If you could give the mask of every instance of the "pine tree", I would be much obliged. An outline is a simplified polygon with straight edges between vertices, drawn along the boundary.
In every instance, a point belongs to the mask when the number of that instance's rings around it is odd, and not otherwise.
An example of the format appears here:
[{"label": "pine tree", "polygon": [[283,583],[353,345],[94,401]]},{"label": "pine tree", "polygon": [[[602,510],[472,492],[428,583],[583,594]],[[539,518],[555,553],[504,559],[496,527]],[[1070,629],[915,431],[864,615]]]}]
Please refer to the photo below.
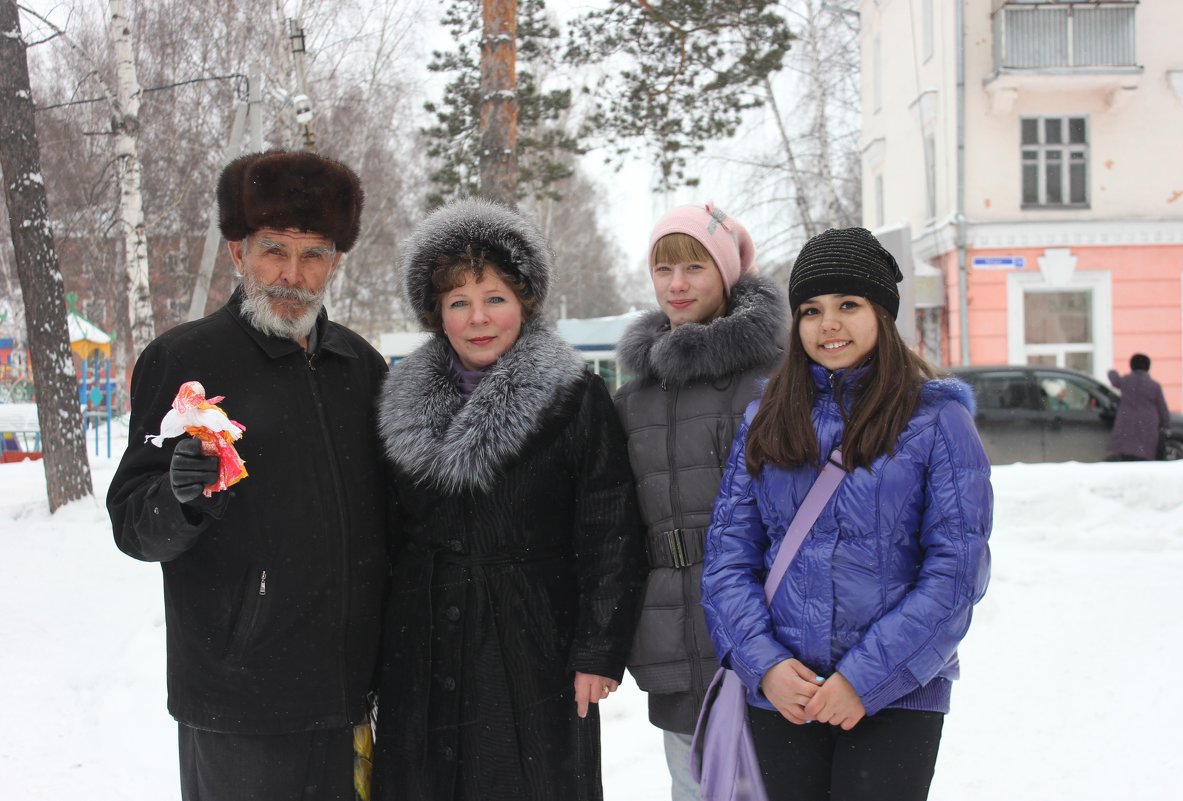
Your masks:
[{"label": "pine tree", "polygon": [[736,132],[745,111],[763,104],[761,88],[766,77],[780,69],[793,37],[775,2],[764,0],[668,0],[661,2],[614,0],[607,8],[590,11],[575,22],[563,60],[575,66],[612,62],[612,77],[586,90],[595,103],[588,125],[596,134],[594,145],[604,146],[619,159],[634,154],[638,140],[644,143],[660,170],[659,189],[696,184],[696,179],[686,173],[688,157],[701,152],[709,141],[728,138]]},{"label": "pine tree", "polygon": [[[543,89],[541,76],[554,67],[560,47],[560,32],[546,17],[544,0],[519,0],[517,11],[517,90],[517,118],[518,198],[558,198],[557,184],[572,175],[570,154],[582,153],[577,137],[567,133],[563,124],[571,106],[572,94],[569,88]],[[429,178],[434,189],[427,198],[428,206],[436,206],[452,198],[478,195],[482,191],[479,168],[481,151],[480,120],[482,97],[480,85],[480,50],[482,0],[452,0],[442,20],[456,44],[455,50],[434,52],[429,71],[451,75],[441,101],[424,104],[427,111],[435,116],[435,123],[423,131],[427,153],[436,166]]]}]

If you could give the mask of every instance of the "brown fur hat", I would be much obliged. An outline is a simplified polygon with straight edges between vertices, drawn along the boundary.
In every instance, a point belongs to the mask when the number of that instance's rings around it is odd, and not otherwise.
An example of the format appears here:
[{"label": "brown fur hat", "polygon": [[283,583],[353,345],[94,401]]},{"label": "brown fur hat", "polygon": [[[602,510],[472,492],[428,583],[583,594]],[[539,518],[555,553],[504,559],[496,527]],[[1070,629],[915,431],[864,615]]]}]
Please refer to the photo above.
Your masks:
[{"label": "brown fur hat", "polygon": [[364,195],[358,176],[348,167],[337,161],[306,151],[269,150],[240,157],[226,166],[219,179],[217,190],[220,231],[228,241],[239,241],[260,228],[293,229],[317,233],[331,240],[339,251],[348,252],[358,239]]}]

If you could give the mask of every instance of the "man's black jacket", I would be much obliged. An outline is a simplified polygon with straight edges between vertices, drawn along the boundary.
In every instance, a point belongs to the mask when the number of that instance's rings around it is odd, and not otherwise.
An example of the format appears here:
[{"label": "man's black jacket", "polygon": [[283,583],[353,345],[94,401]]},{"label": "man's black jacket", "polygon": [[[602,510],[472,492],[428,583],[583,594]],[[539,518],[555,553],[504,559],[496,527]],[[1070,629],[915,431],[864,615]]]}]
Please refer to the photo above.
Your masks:
[{"label": "man's black jacket", "polygon": [[[311,357],[294,341],[263,335],[241,318],[241,288],[223,308],[201,320],[176,327],[155,340],[140,356],[133,377],[129,446],[111,483],[107,501],[118,548],[137,559],[162,562],[167,630],[169,712],[180,721],[200,729],[245,734],[272,734],[347,726],[365,719],[379,649],[380,613],[389,570],[384,542],[387,519],[383,462],[374,432],[375,397],[387,368],[380,355],[360,337],[320,315],[318,347]],[[208,396],[225,395],[220,407],[247,429],[237,445],[250,476],[213,498],[182,507],[169,489],[168,470],[175,439],[158,448],[144,439],[157,431],[181,383],[200,380]]]}]

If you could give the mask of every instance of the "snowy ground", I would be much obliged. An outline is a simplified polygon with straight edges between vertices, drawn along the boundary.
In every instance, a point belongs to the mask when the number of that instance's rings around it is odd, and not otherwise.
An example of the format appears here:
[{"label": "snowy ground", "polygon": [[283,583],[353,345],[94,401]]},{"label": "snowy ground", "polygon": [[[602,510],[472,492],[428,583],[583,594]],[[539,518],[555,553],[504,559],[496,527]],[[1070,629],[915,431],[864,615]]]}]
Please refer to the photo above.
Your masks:
[{"label": "snowy ground", "polygon": [[[1178,673],[1183,660],[1183,462],[1167,464],[1015,465],[995,469],[994,579],[961,651],[964,678],[956,685],[931,798],[937,801],[1164,801],[1180,798],[1183,758],[1177,741],[1166,735],[1183,717],[1183,691]],[[0,800],[62,799],[168,801],[178,798],[174,724],[165,712],[163,620],[159,568],[126,558],[114,548],[102,502],[114,461],[92,456],[96,496],[48,515],[41,463],[0,464],[0,793]],[[608,801],[668,799],[660,734],[647,724],[644,697],[629,683],[604,706],[604,774]]]}]

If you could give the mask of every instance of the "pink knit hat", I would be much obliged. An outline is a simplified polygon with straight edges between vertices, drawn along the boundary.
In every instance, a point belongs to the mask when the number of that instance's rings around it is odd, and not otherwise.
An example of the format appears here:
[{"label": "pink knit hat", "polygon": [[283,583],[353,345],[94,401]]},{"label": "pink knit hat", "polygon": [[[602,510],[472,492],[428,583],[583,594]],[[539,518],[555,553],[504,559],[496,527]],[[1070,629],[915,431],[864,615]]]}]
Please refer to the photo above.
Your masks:
[{"label": "pink knit hat", "polygon": [[660,239],[668,234],[679,233],[689,235],[703,245],[718,267],[723,280],[726,296],[730,295],[731,288],[741,275],[757,273],[757,269],[754,262],[756,250],[753,240],[742,224],[709,202],[704,205],[689,205],[676,207],[668,212],[659,220],[652,233],[649,248],[649,258],[651,266],[655,246]]}]

